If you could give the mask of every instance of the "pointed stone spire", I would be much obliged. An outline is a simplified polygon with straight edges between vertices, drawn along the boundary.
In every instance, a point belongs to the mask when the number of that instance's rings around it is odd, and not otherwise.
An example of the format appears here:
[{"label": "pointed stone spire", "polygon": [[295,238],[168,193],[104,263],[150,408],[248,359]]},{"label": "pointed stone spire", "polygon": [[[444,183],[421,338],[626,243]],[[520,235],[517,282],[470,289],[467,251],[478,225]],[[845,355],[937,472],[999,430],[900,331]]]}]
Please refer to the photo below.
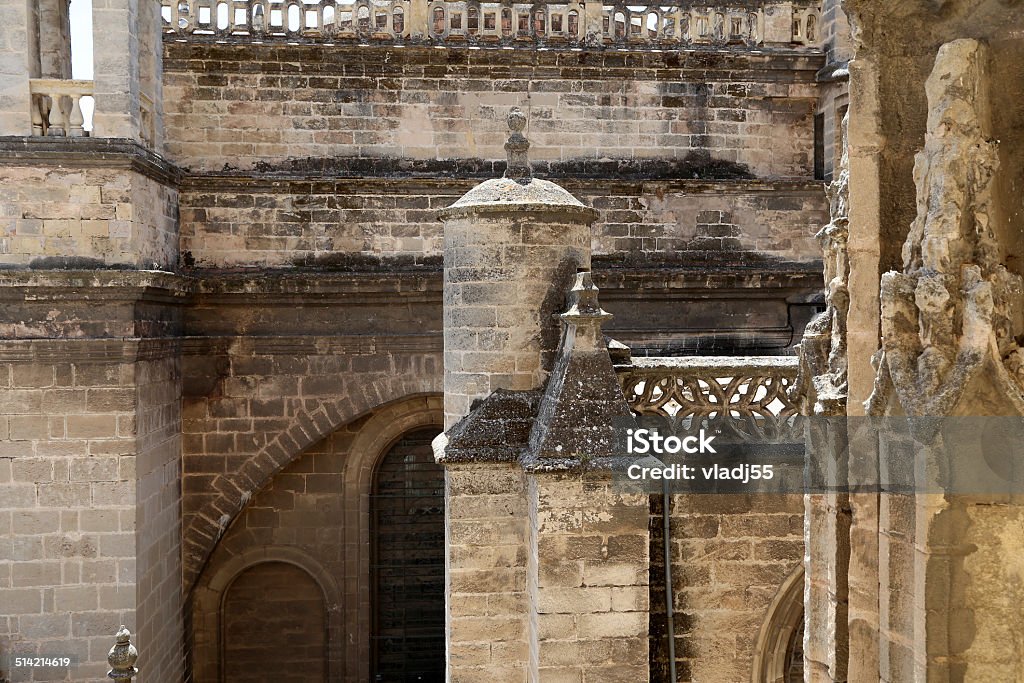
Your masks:
[{"label": "pointed stone spire", "polygon": [[527,123],[527,116],[517,107],[513,107],[509,113],[507,119],[511,132],[504,146],[507,153],[507,167],[503,177],[520,180],[529,180],[533,176],[528,156],[530,144],[522,133]]},{"label": "pointed stone spire", "polygon": [[[591,271],[578,272],[574,284],[569,293],[569,309],[558,316],[575,331],[575,347],[579,347],[582,340],[590,343],[593,336],[603,341],[601,330],[602,325],[613,318],[614,316],[601,308],[598,298],[599,290],[594,283]],[[581,333],[586,333],[586,341],[581,337]]]},{"label": "pointed stone spire", "polygon": [[116,635],[116,643],[110,650],[108,654],[108,663],[112,669],[106,674],[108,678],[117,681],[125,681],[130,682],[137,675],[138,671],[134,666],[138,658],[138,653],[135,647],[130,643],[130,631],[122,624]]},{"label": "pointed stone spire", "polygon": [[599,459],[618,456],[615,441],[616,428],[635,420],[625,400],[604,341],[602,325],[614,316],[601,308],[591,271],[580,271],[577,275],[569,296],[569,309],[560,315],[564,328],[556,362],[541,402],[538,416],[531,434],[528,451],[523,463],[528,469],[545,470],[572,469]]}]

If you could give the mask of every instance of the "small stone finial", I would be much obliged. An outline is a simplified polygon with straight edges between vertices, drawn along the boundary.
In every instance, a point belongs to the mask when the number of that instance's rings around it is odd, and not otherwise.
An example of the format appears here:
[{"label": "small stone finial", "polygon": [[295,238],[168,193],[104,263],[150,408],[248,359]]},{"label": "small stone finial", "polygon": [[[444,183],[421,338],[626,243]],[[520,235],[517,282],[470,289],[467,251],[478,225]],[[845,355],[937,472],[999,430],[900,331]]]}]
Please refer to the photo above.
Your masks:
[{"label": "small stone finial", "polygon": [[507,153],[507,167],[503,177],[514,179],[530,179],[532,175],[528,154],[530,143],[522,134],[527,122],[526,115],[517,107],[513,107],[509,113],[507,119],[511,132],[504,146]]},{"label": "small stone finial", "polygon": [[108,654],[108,663],[112,669],[106,674],[108,678],[117,681],[130,681],[137,675],[138,671],[134,666],[138,658],[138,653],[135,647],[130,643],[130,631],[122,624],[116,635],[116,643],[110,650]]},{"label": "small stone finial", "polygon": [[593,320],[600,324],[611,319],[613,315],[602,309],[598,299],[599,289],[593,282],[592,271],[585,270],[577,273],[574,283],[569,293],[569,302],[568,310],[559,315],[562,319],[568,321]]}]

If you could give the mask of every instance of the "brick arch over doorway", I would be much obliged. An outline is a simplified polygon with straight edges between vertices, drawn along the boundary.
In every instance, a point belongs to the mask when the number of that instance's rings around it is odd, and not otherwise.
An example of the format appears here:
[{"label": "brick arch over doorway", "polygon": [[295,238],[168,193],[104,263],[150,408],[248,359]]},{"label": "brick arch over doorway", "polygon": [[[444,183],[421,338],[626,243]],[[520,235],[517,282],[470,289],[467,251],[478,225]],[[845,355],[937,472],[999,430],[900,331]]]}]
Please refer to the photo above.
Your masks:
[{"label": "brick arch over doorway", "polygon": [[443,419],[441,394],[395,400],[347,423],[313,445],[270,478],[268,484],[252,496],[214,548],[192,591],[192,665],[196,680],[218,680],[199,674],[219,670],[222,651],[210,643],[218,641],[219,612],[225,587],[250,555],[293,551],[311,557],[341,587],[338,599],[327,599],[331,634],[329,651],[331,679],[351,683],[370,680],[370,664],[373,591],[371,565],[373,527],[370,499],[378,466],[395,445],[410,435],[431,427],[439,433]]},{"label": "brick arch over doorway", "polygon": [[216,544],[252,495],[266,485],[274,475],[300,455],[304,450],[351,421],[389,404],[408,398],[442,393],[442,378],[438,373],[415,376],[391,376],[363,382],[353,379],[344,384],[339,378],[339,388],[345,391],[335,398],[318,400],[313,406],[298,413],[287,427],[266,439],[265,445],[247,459],[242,466],[217,475],[209,485],[216,495],[202,506],[184,529],[182,542],[183,584],[187,589],[192,587]]}]

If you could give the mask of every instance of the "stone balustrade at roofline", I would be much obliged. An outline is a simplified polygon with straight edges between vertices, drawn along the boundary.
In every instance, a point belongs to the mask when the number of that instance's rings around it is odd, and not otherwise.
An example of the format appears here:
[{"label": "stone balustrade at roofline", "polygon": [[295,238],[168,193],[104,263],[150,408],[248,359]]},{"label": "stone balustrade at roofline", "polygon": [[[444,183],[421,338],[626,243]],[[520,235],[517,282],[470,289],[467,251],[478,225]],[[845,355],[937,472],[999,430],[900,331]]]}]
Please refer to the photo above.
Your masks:
[{"label": "stone balustrade at roofline", "polygon": [[450,46],[473,45],[497,45],[521,47],[567,47],[649,49],[679,49],[709,47],[761,48],[765,46],[819,48],[820,4],[819,0],[734,0],[728,4],[673,0],[669,4],[631,5],[620,3],[585,3],[579,0],[524,2],[489,2],[438,0],[160,0],[166,39],[183,41],[290,42],[428,43]]},{"label": "stone balustrade at roofline", "polygon": [[95,83],[91,80],[49,79],[30,79],[32,132],[33,136],[82,137],[88,135],[87,129],[92,127],[87,122],[81,105],[83,97],[92,97]]}]

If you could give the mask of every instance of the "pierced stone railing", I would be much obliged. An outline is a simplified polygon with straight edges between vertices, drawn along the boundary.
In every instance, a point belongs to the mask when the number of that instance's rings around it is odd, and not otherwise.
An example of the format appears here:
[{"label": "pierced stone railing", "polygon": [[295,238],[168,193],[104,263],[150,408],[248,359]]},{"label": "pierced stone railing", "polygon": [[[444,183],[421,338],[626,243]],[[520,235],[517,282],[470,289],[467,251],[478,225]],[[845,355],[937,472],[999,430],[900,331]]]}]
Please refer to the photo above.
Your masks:
[{"label": "pierced stone railing", "polygon": [[796,414],[797,408],[787,396],[786,391],[796,378],[799,358],[784,356],[760,357],[723,357],[633,358],[630,365],[618,367],[625,397],[632,410],[639,414],[656,414],[679,417],[695,416],[716,417],[728,414],[732,417],[788,417]]},{"label": "pierced stone railing", "polygon": [[797,377],[798,357],[715,357],[633,358],[629,365],[616,366],[625,398],[632,411],[638,415],[656,415],[683,419],[690,418],[716,424],[728,423],[731,430],[751,435],[797,441],[802,437],[802,426],[790,420],[797,414],[797,407],[786,394]]},{"label": "pierced stone railing", "polygon": [[30,91],[32,96],[31,111],[32,131],[34,135],[81,137],[88,135],[87,123],[82,106],[82,98],[93,96],[93,80],[53,79],[30,79]]},{"label": "pierced stone railing", "polygon": [[256,41],[282,39],[290,41],[423,42],[450,44],[559,45],[677,48],[692,46],[759,46],[768,42],[815,47],[819,41],[820,6],[815,0],[755,0],[726,5],[679,0],[667,5],[632,5],[609,3],[585,3],[579,0],[523,2],[490,2],[439,0],[161,0],[165,31],[179,39],[203,39],[246,38]]}]

